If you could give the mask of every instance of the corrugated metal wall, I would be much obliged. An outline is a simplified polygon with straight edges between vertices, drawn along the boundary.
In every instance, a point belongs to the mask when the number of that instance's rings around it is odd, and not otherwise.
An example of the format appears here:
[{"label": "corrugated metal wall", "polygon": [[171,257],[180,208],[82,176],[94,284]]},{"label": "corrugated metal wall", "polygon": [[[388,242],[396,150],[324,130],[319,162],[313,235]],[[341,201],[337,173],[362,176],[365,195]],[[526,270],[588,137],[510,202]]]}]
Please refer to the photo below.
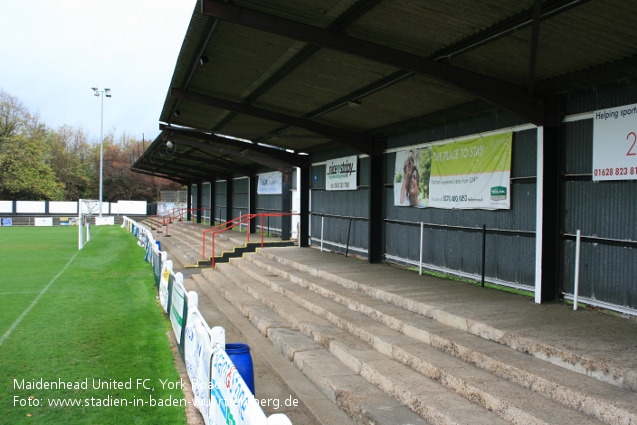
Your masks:
[{"label": "corrugated metal wall", "polygon": [[[257,195],[256,200],[256,214],[265,213],[277,213],[282,211],[282,195],[278,194],[268,194],[266,195]],[[281,229],[282,221],[280,217],[266,217],[263,222],[263,226],[268,234],[281,234]],[[260,230],[262,225],[260,218],[256,225],[258,230]]]},{"label": "corrugated metal wall", "polygon": [[212,215],[215,223],[226,222],[227,192],[227,185],[225,180],[219,180],[214,182],[215,187],[214,196],[215,201],[213,207]]},{"label": "corrugated metal wall", "polygon": [[[563,216],[562,225],[564,237],[562,241],[562,263],[561,276],[564,292],[573,294],[575,251],[574,236],[579,228],[583,237],[580,255],[580,280],[579,295],[589,299],[637,310],[637,220],[637,181],[615,181],[593,182],[591,178],[593,134],[593,117],[583,120],[566,123],[564,129],[564,179],[561,190],[563,202],[561,209]],[[574,114],[637,103],[637,80],[625,80],[620,82],[569,94],[567,106],[570,114]]]},{"label": "corrugated metal wall", "polygon": [[[423,227],[422,259],[425,267],[471,277],[480,278],[482,271],[482,256],[483,226],[486,226],[485,275],[487,280],[531,287],[534,283],[535,256],[536,133],[534,129],[514,133],[513,140],[511,184],[511,209],[494,211],[484,210],[448,210],[444,209],[403,207],[394,206],[393,182],[394,178],[395,152],[387,155],[385,199],[385,253],[388,261],[415,266],[420,263],[420,252],[421,222]],[[484,117],[425,130],[421,132],[393,137],[389,141],[391,146],[397,148],[437,141],[497,129],[491,126],[504,120],[516,125],[510,116],[493,114]]]},{"label": "corrugated metal wall", "polygon": [[201,212],[202,221],[208,223],[210,219],[211,213],[210,209],[211,207],[211,201],[210,197],[211,193],[210,191],[211,185],[210,183],[204,183],[201,185],[202,195],[201,197],[202,205],[196,208],[204,209]]},{"label": "corrugated metal wall", "polygon": [[[312,245],[321,246],[327,250],[358,255],[366,258],[368,250],[369,216],[369,158],[358,158],[358,190],[338,191],[325,191],[326,177],[326,164],[313,165],[311,169],[310,234]],[[342,156],[333,156],[337,158]]]},{"label": "corrugated metal wall", "polygon": [[245,214],[249,214],[249,185],[250,181],[248,177],[241,178],[233,179],[233,197],[232,202],[233,206],[232,211],[232,217],[235,218]]},{"label": "corrugated metal wall", "polygon": [[191,200],[190,198],[191,204],[191,208],[201,208],[197,203],[197,194],[200,189],[198,185],[194,184],[192,185],[191,186]]},{"label": "corrugated metal wall", "polygon": [[[511,209],[498,211],[425,209],[394,206],[393,193],[395,153],[387,153],[385,159],[384,228],[377,230],[383,232],[385,257],[389,261],[416,266],[420,259],[421,246],[420,242],[421,222],[423,227],[422,259],[427,267],[476,278],[482,274],[482,227],[486,225],[486,251],[485,274],[486,280],[533,289],[535,274],[535,253],[537,130],[515,131],[513,138],[511,181]],[[573,292],[574,235],[579,228],[582,232],[580,297],[637,310],[637,181],[591,182],[593,121],[589,116],[564,123],[563,131],[561,204],[555,208],[561,219],[561,253],[558,259],[561,279],[560,284],[567,296]],[[369,246],[369,158],[358,158],[358,188],[354,191],[325,191],[325,160],[353,155],[349,150],[331,152],[312,158],[315,162],[310,171],[310,235],[312,245],[339,252],[348,252],[366,257]],[[387,139],[390,150],[522,125],[519,119],[510,114],[494,112],[462,121],[442,124],[413,133],[396,135]],[[637,103],[637,80],[624,80],[617,83],[571,93],[566,96],[568,115],[579,114],[601,109]],[[233,216],[248,211],[249,178],[234,180]],[[257,212],[281,212],[282,195],[257,195]],[[215,184],[214,217],[226,217],[226,181],[219,181]],[[266,226],[280,230],[280,218],[271,218]],[[195,185],[191,194],[195,201],[198,189]]]}]

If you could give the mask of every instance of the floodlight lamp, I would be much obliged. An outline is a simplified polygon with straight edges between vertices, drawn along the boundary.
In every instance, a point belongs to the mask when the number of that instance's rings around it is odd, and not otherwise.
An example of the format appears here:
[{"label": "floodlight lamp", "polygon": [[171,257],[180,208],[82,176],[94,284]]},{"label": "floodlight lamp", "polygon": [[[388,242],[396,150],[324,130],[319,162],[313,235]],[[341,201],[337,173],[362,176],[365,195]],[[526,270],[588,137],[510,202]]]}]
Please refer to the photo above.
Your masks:
[{"label": "floodlight lamp", "polygon": [[168,140],[167,142],[166,140],[166,146],[169,150],[170,149],[174,146],[173,145],[172,141]]},{"label": "floodlight lamp", "polygon": [[96,91],[99,89],[96,87],[92,87],[92,90]]}]

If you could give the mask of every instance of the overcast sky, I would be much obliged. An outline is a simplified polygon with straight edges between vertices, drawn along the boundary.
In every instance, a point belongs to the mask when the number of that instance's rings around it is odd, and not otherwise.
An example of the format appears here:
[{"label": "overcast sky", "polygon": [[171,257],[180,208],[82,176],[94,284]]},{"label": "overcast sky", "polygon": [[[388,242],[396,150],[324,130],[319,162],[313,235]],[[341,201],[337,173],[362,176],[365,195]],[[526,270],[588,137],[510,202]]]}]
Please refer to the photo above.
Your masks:
[{"label": "overcast sky", "polygon": [[158,120],[187,28],[197,0],[0,0],[0,88],[20,100],[30,112],[39,114],[42,121],[53,129],[65,124],[86,129],[95,141],[99,139],[101,99],[94,96],[91,87],[110,88],[113,97],[104,99],[104,134],[113,129],[117,138],[124,133],[136,138],[154,139],[159,133]]}]

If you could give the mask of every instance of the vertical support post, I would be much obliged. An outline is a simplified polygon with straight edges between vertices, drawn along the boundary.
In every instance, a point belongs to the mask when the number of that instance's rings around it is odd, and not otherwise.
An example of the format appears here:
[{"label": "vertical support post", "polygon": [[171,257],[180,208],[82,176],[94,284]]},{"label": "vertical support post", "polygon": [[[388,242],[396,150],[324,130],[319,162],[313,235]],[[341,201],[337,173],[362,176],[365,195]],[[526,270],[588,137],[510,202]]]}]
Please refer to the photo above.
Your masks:
[{"label": "vertical support post", "polygon": [[350,236],[351,230],[352,220],[351,218],[349,219],[348,234],[347,239],[345,256],[347,257],[348,255],[349,246]]},{"label": "vertical support post", "polygon": [[543,256],[542,249],[543,244],[542,237],[544,202],[543,196],[544,176],[544,127],[537,127],[536,170],[536,227],[535,231],[536,235],[535,258],[535,281],[534,302],[538,304],[542,302],[542,260]]},{"label": "vertical support post", "polygon": [[582,232],[578,229],[576,234],[575,255],[574,283],[574,289],[573,308],[574,312],[578,307],[578,300],[579,282],[580,260],[581,233]]},{"label": "vertical support post", "polygon": [[214,226],[214,214],[216,198],[216,178],[212,177],[210,181],[210,196],[209,215],[209,221],[208,225],[210,226]]},{"label": "vertical support post", "polygon": [[484,288],[485,282],[485,275],[486,253],[486,224],[484,224],[482,230],[482,252],[481,279],[481,287]]},{"label": "vertical support post", "polygon": [[196,220],[199,225],[201,222],[201,217],[202,199],[203,195],[202,191],[203,185],[202,179],[197,182],[197,186],[196,207]]},{"label": "vertical support post", "polygon": [[226,185],[227,189],[226,194],[226,213],[225,222],[229,222],[233,219],[232,215],[233,205],[233,179],[231,174],[227,174]]},{"label": "vertical support post", "polygon": [[281,212],[287,215],[281,216],[281,240],[290,240],[291,236],[291,224],[292,220],[290,215],[292,206],[292,172],[291,168],[285,168],[282,172],[282,185]]},{"label": "vertical support post", "polygon": [[323,250],[324,231],[324,216],[322,216],[321,219],[321,233],[320,248],[321,253]]},{"label": "vertical support post", "polygon": [[422,275],[423,263],[423,252],[424,232],[424,222],[421,222],[420,231],[420,249],[419,270],[419,275]]},{"label": "vertical support post", "polygon": [[561,127],[544,127],[543,144],[544,156],[543,160],[542,205],[542,226],[541,231],[542,235],[541,286],[541,303],[559,299],[561,285],[559,269],[560,262],[560,225],[562,215],[560,193],[562,168],[561,153]]},{"label": "vertical support post", "polygon": [[[257,198],[258,176],[253,171],[249,178],[249,214],[257,214]],[[249,220],[249,226],[248,233],[256,233],[256,229],[257,225],[256,220]]]},{"label": "vertical support post", "polygon": [[384,205],[384,187],[385,171],[384,166],[385,158],[383,151],[385,143],[385,139],[373,138],[371,142],[373,146],[373,154],[369,156],[370,165],[369,170],[369,210],[368,233],[368,263],[378,263],[382,262],[383,253]]},{"label": "vertical support post", "polygon": [[310,167],[299,168],[300,174],[299,185],[301,186],[298,188],[300,195],[300,226],[298,238],[299,246],[302,247],[306,247],[310,246],[310,234],[309,230],[310,214]]},{"label": "vertical support post", "polygon": [[192,219],[191,215],[192,205],[192,184],[188,184],[187,187],[187,204],[186,221],[191,221]]}]

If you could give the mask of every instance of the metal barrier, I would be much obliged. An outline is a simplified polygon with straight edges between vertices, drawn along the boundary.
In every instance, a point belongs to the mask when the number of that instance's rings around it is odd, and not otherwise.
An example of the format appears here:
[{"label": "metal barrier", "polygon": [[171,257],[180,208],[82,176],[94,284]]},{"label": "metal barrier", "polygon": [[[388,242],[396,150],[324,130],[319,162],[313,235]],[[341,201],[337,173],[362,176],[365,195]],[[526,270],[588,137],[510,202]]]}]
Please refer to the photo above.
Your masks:
[{"label": "metal barrier", "polygon": [[178,350],[185,363],[195,398],[193,403],[201,413],[206,425],[218,425],[232,423],[238,425],[293,425],[285,414],[279,413],[266,417],[259,403],[228,355],[226,354],[225,329],[219,326],[210,327],[198,309],[198,294],[194,291],[186,291],[183,281],[183,274],[173,272],[173,264],[165,252],[160,251],[150,229],[124,216],[122,227],[137,237],[139,245],[146,249],[145,260],[151,263],[153,267],[160,304],[169,317],[178,345]]},{"label": "metal barrier", "polygon": [[265,232],[264,221],[265,217],[279,217],[297,215],[299,213],[261,213],[257,214],[245,214],[237,218],[215,226],[202,232],[202,259],[206,260],[206,235],[211,234],[211,256],[210,254],[212,268],[215,268],[215,236],[232,229],[233,228],[245,224],[247,229],[246,234],[246,243],[250,243],[250,224],[252,220],[261,218],[261,247],[265,246],[264,245]]}]

